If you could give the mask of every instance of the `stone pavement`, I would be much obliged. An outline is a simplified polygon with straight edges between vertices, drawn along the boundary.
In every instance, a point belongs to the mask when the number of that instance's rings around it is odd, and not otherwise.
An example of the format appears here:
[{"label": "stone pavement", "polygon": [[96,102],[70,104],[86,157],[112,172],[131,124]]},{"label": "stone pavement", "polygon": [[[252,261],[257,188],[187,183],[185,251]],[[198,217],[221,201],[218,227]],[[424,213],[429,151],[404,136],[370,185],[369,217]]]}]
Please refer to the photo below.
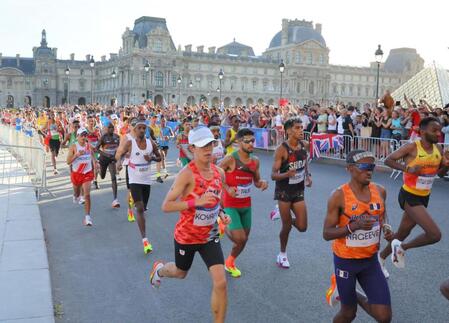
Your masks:
[{"label": "stone pavement", "polygon": [[9,152],[5,150],[0,150],[0,305],[0,322],[26,322],[41,323],[54,322],[52,297],[47,253],[39,210],[34,189],[30,187],[16,187],[10,184],[23,179],[27,180],[26,174],[19,166]]}]

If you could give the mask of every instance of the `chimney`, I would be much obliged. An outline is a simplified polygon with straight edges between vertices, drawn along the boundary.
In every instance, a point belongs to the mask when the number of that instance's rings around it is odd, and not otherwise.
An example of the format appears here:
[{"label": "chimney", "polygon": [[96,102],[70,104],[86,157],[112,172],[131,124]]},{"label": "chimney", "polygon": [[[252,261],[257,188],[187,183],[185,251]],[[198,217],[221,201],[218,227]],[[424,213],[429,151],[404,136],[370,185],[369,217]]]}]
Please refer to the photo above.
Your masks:
[{"label": "chimney", "polygon": [[73,53],[71,54],[70,55],[70,60],[73,61],[75,60],[75,54]]},{"label": "chimney", "polygon": [[289,23],[288,19],[282,19],[282,23],[281,40],[281,46],[283,46],[287,45],[288,41],[288,31]]},{"label": "chimney", "polygon": [[214,46],[210,47],[208,49],[209,54],[215,54],[216,47]]},{"label": "chimney", "polygon": [[20,67],[20,54],[16,54],[16,66],[19,67]]},{"label": "chimney", "polygon": [[0,68],[2,65],[2,53],[0,53]]},{"label": "chimney", "polygon": [[102,55],[104,56],[101,56],[101,62],[105,62],[106,60],[106,55]]},{"label": "chimney", "polygon": [[197,52],[199,53],[203,53],[204,51],[204,47],[202,44],[201,46],[197,46]]},{"label": "chimney", "polygon": [[185,52],[191,52],[192,48],[192,47],[191,43],[190,45],[185,45]]},{"label": "chimney", "polygon": [[90,61],[91,55],[89,54],[87,55],[86,56],[86,61],[89,62]]},{"label": "chimney", "polygon": [[315,29],[320,35],[322,32],[322,24],[318,23],[317,24],[316,22]]}]

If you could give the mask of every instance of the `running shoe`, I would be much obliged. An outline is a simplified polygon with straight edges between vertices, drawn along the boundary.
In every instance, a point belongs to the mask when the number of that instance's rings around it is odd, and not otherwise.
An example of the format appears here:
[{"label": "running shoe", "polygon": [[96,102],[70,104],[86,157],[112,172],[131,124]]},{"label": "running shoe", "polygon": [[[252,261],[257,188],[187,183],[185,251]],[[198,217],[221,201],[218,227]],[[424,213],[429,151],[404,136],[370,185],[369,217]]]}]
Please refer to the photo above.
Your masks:
[{"label": "running shoe", "polygon": [[78,202],[81,206],[82,205],[85,204],[85,200],[83,196],[80,196]]},{"label": "running shoe", "polygon": [[287,256],[283,256],[280,254],[278,254],[276,264],[281,268],[287,269],[291,267],[290,266]]},{"label": "running shoe", "polygon": [[225,266],[224,267],[227,272],[230,273],[231,276],[235,278],[239,278],[241,276],[241,272],[235,265],[229,266],[225,264]]},{"label": "running shoe", "polygon": [[59,173],[60,172],[56,169],[54,169],[54,175],[58,175]]},{"label": "running shoe", "polygon": [[151,244],[152,243],[148,243],[150,242],[145,238],[143,241],[143,246],[145,255],[146,254],[148,254],[152,252],[153,248]]},{"label": "running shoe", "polygon": [[380,253],[378,253],[378,260],[380,264],[382,271],[386,279],[388,279],[390,274],[389,273],[387,269],[386,268],[386,260],[384,259],[380,256]]},{"label": "running shoe", "polygon": [[331,277],[330,282],[330,286],[326,292],[326,300],[328,304],[332,307],[334,307],[340,300],[339,296],[336,282],[336,278],[335,274],[332,274]]},{"label": "running shoe", "polygon": [[73,196],[73,202],[74,204],[78,204],[79,202],[80,197]]},{"label": "running shoe", "polygon": [[93,183],[96,189],[98,190],[100,188],[99,185],[97,181],[93,181]]},{"label": "running shoe", "polygon": [[222,221],[220,217],[219,216],[217,220],[218,226],[220,240],[225,234],[225,230],[226,226]]},{"label": "running shoe", "polygon": [[398,268],[404,268],[405,266],[405,252],[402,248],[401,246],[402,242],[398,239],[394,239],[391,243],[392,252],[391,257],[394,266]]},{"label": "running shoe", "polygon": [[91,215],[85,215],[85,217],[83,221],[83,224],[86,226],[92,226],[93,224],[92,220],[90,216]]},{"label": "running shoe", "polygon": [[276,204],[276,207],[271,211],[270,216],[270,220],[274,221],[280,219],[280,214],[278,206]]},{"label": "running shoe", "polygon": [[120,204],[118,200],[116,198],[112,203],[112,208],[120,208]]},{"label": "running shoe", "polygon": [[150,275],[150,284],[155,288],[159,288],[161,283],[161,278],[158,273],[158,270],[162,268],[164,265],[162,262],[158,261],[156,261],[153,265],[152,271]]},{"label": "running shoe", "polygon": [[130,207],[128,210],[128,221],[131,222],[135,222],[135,218],[133,212],[133,211]]},{"label": "running shoe", "polygon": [[164,177],[165,179],[169,177],[170,174],[167,172],[165,172]]},{"label": "running shoe", "polygon": [[158,176],[156,180],[157,182],[162,183],[164,182],[161,177],[162,176]]}]

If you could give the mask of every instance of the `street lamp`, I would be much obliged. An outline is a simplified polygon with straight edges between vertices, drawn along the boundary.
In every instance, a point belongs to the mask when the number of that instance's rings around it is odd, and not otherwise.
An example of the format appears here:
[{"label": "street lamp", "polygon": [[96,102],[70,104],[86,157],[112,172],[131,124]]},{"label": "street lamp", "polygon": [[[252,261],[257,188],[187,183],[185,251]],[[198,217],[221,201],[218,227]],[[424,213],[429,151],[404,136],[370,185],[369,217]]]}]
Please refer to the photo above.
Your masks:
[{"label": "street lamp", "polygon": [[68,104],[70,104],[69,100],[70,94],[69,95],[70,83],[69,75],[70,73],[70,69],[67,65],[67,68],[65,70],[65,74],[67,77],[67,85],[66,102]]},{"label": "street lamp", "polygon": [[147,84],[148,74],[150,70],[150,65],[148,60],[144,66],[144,70],[146,74],[145,75],[144,82],[145,98],[145,103],[148,98]]},{"label": "street lamp", "polygon": [[189,87],[189,97],[191,100],[190,106],[191,105],[193,104],[193,100],[191,98],[191,90],[193,86],[193,84],[191,80],[188,85]]},{"label": "street lamp", "polygon": [[282,59],[280,65],[279,63],[280,79],[280,96],[279,105],[281,102],[282,98],[283,82],[283,74],[285,69],[285,65]]},{"label": "street lamp", "polygon": [[178,108],[180,107],[181,99],[181,85],[182,79],[180,75],[179,75],[177,79],[178,89]]},{"label": "street lamp", "polygon": [[224,76],[223,68],[222,70],[221,68],[218,74],[219,82],[219,93],[220,107],[222,104],[221,94],[222,92],[222,80]]},{"label": "street lamp", "polygon": [[113,70],[111,74],[111,75],[113,79],[113,106],[115,106],[115,81],[116,75],[117,77],[115,70]]},{"label": "street lamp", "polygon": [[89,63],[91,70],[91,104],[93,104],[93,71],[95,64],[95,62],[93,56],[91,56]]},{"label": "street lamp", "polygon": [[378,45],[378,47],[376,51],[375,52],[375,57],[377,64],[377,76],[376,95],[376,105],[377,107],[379,96],[379,81],[380,65],[383,56],[383,52],[381,48],[381,45]]}]

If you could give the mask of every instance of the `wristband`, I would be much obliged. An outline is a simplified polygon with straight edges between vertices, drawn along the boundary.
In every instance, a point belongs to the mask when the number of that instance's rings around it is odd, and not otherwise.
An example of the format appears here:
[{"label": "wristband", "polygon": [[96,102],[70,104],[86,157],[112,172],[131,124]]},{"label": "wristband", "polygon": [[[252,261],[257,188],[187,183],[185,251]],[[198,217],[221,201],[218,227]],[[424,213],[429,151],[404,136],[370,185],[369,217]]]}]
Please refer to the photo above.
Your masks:
[{"label": "wristband", "polygon": [[189,209],[191,208],[195,208],[195,199],[191,199],[186,201],[187,203],[187,205]]},{"label": "wristband", "polygon": [[346,227],[350,234],[353,234],[353,232],[350,228],[350,226],[348,223]]}]

